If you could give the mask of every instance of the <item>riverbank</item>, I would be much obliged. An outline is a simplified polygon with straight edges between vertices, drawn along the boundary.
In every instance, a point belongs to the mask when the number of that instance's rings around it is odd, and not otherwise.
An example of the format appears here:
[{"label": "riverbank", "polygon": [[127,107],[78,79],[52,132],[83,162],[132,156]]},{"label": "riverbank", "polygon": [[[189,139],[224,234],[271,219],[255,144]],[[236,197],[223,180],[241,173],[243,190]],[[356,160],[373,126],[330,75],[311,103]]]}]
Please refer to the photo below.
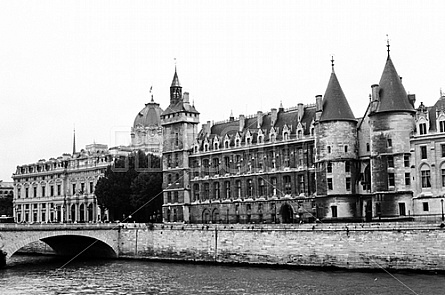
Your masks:
[{"label": "riverbank", "polygon": [[410,222],[395,223],[335,224],[298,224],[294,225],[248,224],[218,224],[200,225],[178,224],[157,224],[153,225],[137,224],[124,224],[120,227],[118,256],[121,258],[181,261],[209,263],[264,265],[287,267],[364,270],[388,269],[418,271],[445,271],[445,230],[438,224],[430,224]]}]

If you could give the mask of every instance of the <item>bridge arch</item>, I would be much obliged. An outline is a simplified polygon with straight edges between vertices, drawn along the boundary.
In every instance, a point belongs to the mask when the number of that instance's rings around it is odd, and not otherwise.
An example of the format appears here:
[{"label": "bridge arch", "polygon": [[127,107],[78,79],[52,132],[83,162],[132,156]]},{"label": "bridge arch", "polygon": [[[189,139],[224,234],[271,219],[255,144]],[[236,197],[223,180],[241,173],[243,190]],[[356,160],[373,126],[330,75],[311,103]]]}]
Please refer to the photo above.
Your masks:
[{"label": "bridge arch", "polygon": [[40,240],[49,245],[56,253],[56,255],[73,256],[83,252],[84,256],[105,257],[118,257],[119,251],[116,238],[110,237],[110,231],[91,231],[65,230],[63,231],[27,231],[11,232],[10,234],[2,233],[3,247],[1,250],[6,254],[6,263],[10,258],[10,257],[20,249],[29,244]]}]

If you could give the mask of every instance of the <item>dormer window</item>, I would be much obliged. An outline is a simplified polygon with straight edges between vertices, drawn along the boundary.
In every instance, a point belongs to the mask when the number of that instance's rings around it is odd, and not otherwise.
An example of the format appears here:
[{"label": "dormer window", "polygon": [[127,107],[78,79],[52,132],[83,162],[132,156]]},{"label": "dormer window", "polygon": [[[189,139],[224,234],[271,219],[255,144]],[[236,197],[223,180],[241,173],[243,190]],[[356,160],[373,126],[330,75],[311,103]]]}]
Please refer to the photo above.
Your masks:
[{"label": "dormer window", "polygon": [[235,146],[238,147],[240,146],[240,140],[238,137],[235,141]]},{"label": "dormer window", "polygon": [[198,153],[198,149],[199,149],[198,145],[195,145],[194,149],[194,153]]},{"label": "dormer window", "polygon": [[301,129],[297,131],[297,138],[300,139],[301,139],[303,135],[303,131]]},{"label": "dormer window", "polygon": [[229,142],[227,139],[224,143],[224,147],[227,148],[229,148]]},{"label": "dormer window", "polygon": [[258,143],[263,143],[264,139],[264,136],[262,135],[258,135]]},{"label": "dormer window", "polygon": [[251,144],[251,138],[249,137],[247,138],[246,139],[246,144],[249,145]]},{"label": "dormer window", "polygon": [[285,140],[289,140],[289,132],[284,132],[283,135],[283,139]]},{"label": "dormer window", "polygon": [[218,142],[214,142],[213,147],[214,150],[218,150],[219,149],[219,145]]},{"label": "dormer window", "polygon": [[439,123],[439,130],[441,133],[445,132],[445,120],[440,120]]},{"label": "dormer window", "polygon": [[427,124],[425,123],[420,123],[419,126],[419,134],[422,135],[427,134]]},{"label": "dormer window", "polygon": [[204,145],[204,151],[207,152],[209,151],[209,145],[210,144],[206,143]]},{"label": "dormer window", "polygon": [[275,134],[271,134],[270,136],[270,140],[271,142],[275,142],[276,138]]}]

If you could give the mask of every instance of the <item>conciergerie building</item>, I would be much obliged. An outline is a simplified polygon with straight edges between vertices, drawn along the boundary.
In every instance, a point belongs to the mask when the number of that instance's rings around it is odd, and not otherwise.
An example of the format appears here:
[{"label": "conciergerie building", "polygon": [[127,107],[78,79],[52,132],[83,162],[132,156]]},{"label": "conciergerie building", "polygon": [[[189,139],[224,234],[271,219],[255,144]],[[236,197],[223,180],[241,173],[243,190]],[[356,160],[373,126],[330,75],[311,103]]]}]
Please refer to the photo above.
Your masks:
[{"label": "conciergerie building", "polygon": [[170,102],[164,111],[153,99],[137,114],[131,132],[131,146],[108,149],[105,145],[90,145],[79,153],[67,154],[55,159],[19,166],[14,174],[14,215],[17,221],[92,221],[106,219],[106,212],[100,212],[94,193],[95,183],[116,156],[135,150],[161,155],[163,164],[163,222],[214,223],[289,223],[321,220],[325,222],[350,221],[397,220],[410,219],[436,221],[443,219],[445,184],[445,97],[441,92],[439,100],[432,106],[415,105],[415,95],[407,93],[392,61],[388,45],[388,55],[378,84],[372,84],[368,107],[364,116],[360,118],[354,116],[332,65],[332,70],[324,95],[317,95],[311,105],[297,103],[295,107],[285,108],[281,105],[266,112],[258,111],[252,115],[241,115],[216,123],[208,122],[199,127],[199,113],[189,98],[189,93],[183,92],[176,69],[170,89]]}]

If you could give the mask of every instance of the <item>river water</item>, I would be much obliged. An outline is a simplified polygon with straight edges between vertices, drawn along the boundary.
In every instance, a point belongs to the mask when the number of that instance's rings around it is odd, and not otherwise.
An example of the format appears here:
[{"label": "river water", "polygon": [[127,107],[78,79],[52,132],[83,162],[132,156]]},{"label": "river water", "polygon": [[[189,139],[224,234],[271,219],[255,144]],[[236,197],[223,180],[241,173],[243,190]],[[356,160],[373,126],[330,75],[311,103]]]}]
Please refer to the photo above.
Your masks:
[{"label": "river water", "polygon": [[0,270],[0,295],[19,294],[365,294],[429,294],[445,294],[445,274],[429,274],[369,272],[330,271],[291,269],[217,265],[201,265],[157,262],[141,260],[110,260],[74,261],[60,269],[64,262],[53,257],[41,256],[14,255],[6,268]]}]

